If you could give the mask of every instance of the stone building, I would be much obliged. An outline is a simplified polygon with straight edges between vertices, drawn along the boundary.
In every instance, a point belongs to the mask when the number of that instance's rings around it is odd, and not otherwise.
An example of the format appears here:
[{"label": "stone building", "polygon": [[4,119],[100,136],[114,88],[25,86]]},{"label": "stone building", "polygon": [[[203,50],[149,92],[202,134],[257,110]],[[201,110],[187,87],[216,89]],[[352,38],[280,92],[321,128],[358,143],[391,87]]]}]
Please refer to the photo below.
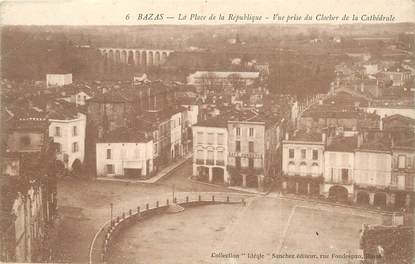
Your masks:
[{"label": "stone building", "polygon": [[321,191],[321,185],[323,184],[324,160],[324,153],[326,141],[326,134],[314,133],[309,133],[302,131],[298,131],[291,136],[288,133],[283,141],[282,154],[282,189],[287,192],[307,194],[319,195]]}]

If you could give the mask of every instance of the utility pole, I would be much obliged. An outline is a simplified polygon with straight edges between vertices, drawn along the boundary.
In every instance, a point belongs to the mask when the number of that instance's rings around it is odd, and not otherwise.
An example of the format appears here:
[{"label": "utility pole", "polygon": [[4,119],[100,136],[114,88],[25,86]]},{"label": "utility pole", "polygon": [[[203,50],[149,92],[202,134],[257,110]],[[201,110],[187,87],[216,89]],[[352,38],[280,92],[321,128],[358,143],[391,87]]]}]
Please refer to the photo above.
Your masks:
[{"label": "utility pole", "polygon": [[175,188],[175,184],[173,184],[172,187],[172,200],[174,204],[174,202],[175,194],[174,196]]}]

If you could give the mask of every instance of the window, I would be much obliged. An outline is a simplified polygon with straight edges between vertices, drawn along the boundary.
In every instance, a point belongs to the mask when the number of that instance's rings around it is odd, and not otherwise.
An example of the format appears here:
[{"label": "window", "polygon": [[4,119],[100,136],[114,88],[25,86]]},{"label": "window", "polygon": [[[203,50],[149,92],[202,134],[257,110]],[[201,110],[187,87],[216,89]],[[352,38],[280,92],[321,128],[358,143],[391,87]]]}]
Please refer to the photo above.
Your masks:
[{"label": "window", "polygon": [[241,134],[241,130],[238,126],[235,130],[235,132],[236,136],[240,136]]},{"label": "window", "polygon": [[313,150],[312,153],[312,159],[314,160],[318,160],[318,150]]},{"label": "window", "polygon": [[72,144],[72,152],[74,153],[78,152],[79,148],[78,150],[78,144],[79,143],[75,142]]},{"label": "window", "polygon": [[224,138],[224,134],[220,133],[218,133],[217,136],[217,144],[219,145],[223,145]]},{"label": "window", "polygon": [[330,171],[330,181],[333,182],[334,178],[334,168],[331,168]]},{"label": "window", "polygon": [[250,141],[249,144],[249,152],[254,152],[254,142]]},{"label": "window", "polygon": [[216,164],[219,165],[224,165],[224,152],[222,151],[217,151]]},{"label": "window", "polygon": [[77,136],[78,135],[77,130],[77,126],[73,126],[73,136]]},{"label": "window", "polygon": [[181,124],[181,118],[179,116],[178,123],[179,127]]},{"label": "window", "polygon": [[406,156],[404,155],[399,155],[398,158],[398,168],[400,169],[404,169],[406,166]]},{"label": "window", "polygon": [[289,149],[289,158],[293,159],[294,157],[294,149]]},{"label": "window", "polygon": [[249,137],[254,137],[254,128],[249,128]]},{"label": "window", "polygon": [[56,152],[60,153],[62,151],[61,146],[61,144],[59,143],[55,143],[56,145]]},{"label": "window", "polygon": [[212,145],[213,145],[214,141],[214,134],[212,133],[208,133],[207,140],[207,144]]},{"label": "window", "polygon": [[343,183],[347,183],[348,181],[348,169],[341,169],[342,181]]},{"label": "window", "polygon": [[255,168],[254,167],[254,159],[253,158],[249,158],[248,161],[248,167],[251,169]]},{"label": "window", "polygon": [[235,164],[237,169],[240,169],[241,167],[241,158],[239,157],[235,157]]},{"label": "window", "polygon": [[213,165],[214,159],[214,152],[212,150],[208,150],[207,155],[208,155],[207,158],[207,164],[209,165]]},{"label": "window", "polygon": [[306,149],[301,149],[301,159],[306,159]]},{"label": "window", "polygon": [[241,146],[240,141],[236,141],[236,152],[240,152],[241,150]]},{"label": "window", "polygon": [[107,174],[114,174],[114,165],[110,164],[107,164],[106,167]]},{"label": "window", "polygon": [[55,127],[55,135],[56,137],[60,137],[61,135],[61,131],[60,127],[56,126],[58,127]]},{"label": "window", "polygon": [[107,149],[106,154],[107,159],[111,159],[112,157],[111,149]]},{"label": "window", "polygon": [[197,132],[197,141],[198,143],[203,144],[204,141],[203,136],[203,132]]}]

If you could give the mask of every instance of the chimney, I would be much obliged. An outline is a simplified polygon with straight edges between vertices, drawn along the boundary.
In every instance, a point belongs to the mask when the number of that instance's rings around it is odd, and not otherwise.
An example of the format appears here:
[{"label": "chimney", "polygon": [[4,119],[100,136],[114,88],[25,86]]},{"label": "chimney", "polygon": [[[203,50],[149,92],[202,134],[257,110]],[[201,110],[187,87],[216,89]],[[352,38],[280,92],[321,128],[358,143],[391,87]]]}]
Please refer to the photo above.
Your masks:
[{"label": "chimney", "polygon": [[383,118],[380,118],[379,127],[380,130],[383,130],[384,129],[383,124]]},{"label": "chimney", "polygon": [[289,133],[287,131],[285,134],[285,140],[289,140]]},{"label": "chimney", "polygon": [[325,132],[323,132],[322,135],[322,141],[325,145],[326,141],[326,138],[327,136]]}]

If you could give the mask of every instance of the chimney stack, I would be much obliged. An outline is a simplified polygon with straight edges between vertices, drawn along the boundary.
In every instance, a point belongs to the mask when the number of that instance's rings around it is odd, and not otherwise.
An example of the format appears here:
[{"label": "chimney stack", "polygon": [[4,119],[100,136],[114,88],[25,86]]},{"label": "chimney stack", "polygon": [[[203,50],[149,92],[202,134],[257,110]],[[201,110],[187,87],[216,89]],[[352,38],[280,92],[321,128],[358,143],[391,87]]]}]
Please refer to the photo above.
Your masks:
[{"label": "chimney stack", "polygon": [[285,134],[285,140],[289,140],[289,133],[287,131]]}]

